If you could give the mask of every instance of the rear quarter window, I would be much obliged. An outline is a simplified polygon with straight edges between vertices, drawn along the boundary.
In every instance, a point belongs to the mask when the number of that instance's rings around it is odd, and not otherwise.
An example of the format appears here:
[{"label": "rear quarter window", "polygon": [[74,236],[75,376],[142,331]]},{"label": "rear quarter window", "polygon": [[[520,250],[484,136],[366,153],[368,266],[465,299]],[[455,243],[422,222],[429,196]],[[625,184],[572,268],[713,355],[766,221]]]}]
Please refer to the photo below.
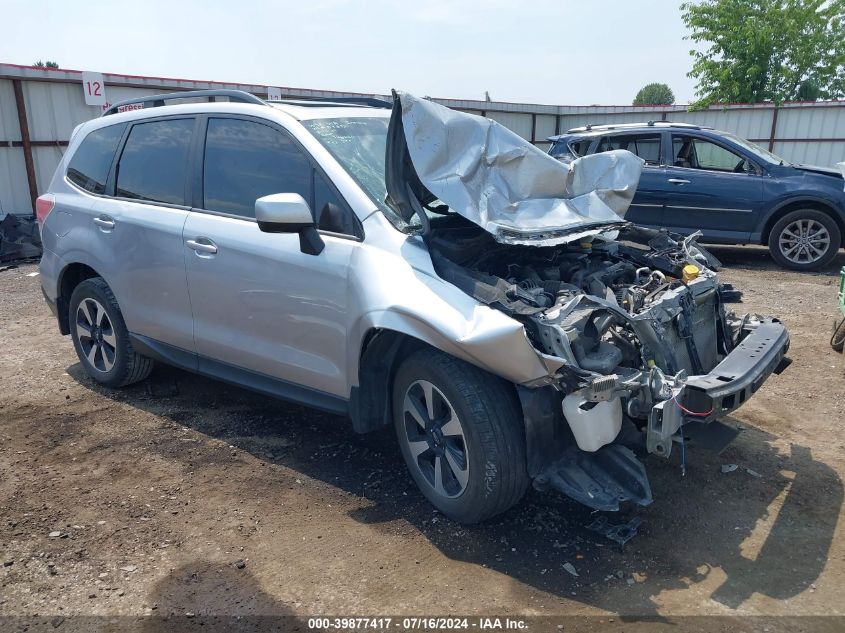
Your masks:
[{"label": "rear quarter window", "polygon": [[88,134],[82,141],[71,159],[66,172],[67,179],[84,190],[97,194],[104,194],[109,170],[119,143],[126,128],[126,123],[96,129]]}]

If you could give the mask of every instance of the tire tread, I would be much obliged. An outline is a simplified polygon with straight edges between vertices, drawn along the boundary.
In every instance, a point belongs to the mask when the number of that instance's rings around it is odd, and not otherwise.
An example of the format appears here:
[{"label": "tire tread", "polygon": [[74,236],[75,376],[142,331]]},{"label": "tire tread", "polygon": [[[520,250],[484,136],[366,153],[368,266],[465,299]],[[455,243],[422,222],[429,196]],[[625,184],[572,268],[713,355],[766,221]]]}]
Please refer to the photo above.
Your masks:
[{"label": "tire tread", "polygon": [[456,518],[463,523],[476,523],[500,514],[515,505],[524,495],[529,483],[526,467],[526,456],[524,432],[520,422],[522,413],[515,391],[510,383],[477,367],[434,349],[424,349],[418,351],[405,360],[403,368],[409,364],[431,368],[447,378],[452,389],[456,389],[473,419],[465,422],[473,424],[482,445],[485,458],[487,462],[496,461],[495,494],[477,507],[466,508]]},{"label": "tire tread", "polygon": [[[128,331],[117,301],[111,289],[102,277],[94,277],[83,281],[74,291],[74,295],[79,288],[86,284],[93,286],[102,293],[108,304],[109,317],[116,332],[117,343],[121,346],[125,363],[124,369],[115,379],[108,382],[109,386],[122,387],[141,381],[149,376],[154,366],[154,360],[136,352],[129,341]],[[70,306],[74,305],[75,301],[70,301]],[[71,313],[71,320],[75,317]]]}]

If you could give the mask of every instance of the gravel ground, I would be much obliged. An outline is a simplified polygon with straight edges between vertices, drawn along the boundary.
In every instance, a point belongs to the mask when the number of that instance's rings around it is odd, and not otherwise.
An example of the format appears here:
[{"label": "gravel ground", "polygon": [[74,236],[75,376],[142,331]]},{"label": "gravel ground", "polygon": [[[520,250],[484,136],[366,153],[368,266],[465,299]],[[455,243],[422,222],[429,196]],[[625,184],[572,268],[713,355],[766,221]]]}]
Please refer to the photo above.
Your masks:
[{"label": "gravel ground", "polygon": [[[437,514],[414,489],[390,432],[358,437],[344,419],[270,399],[160,365],[148,381],[115,392],[89,381],[44,303],[33,264],[0,272],[0,559],[0,615],[40,615],[57,625],[72,615],[251,615],[496,614],[503,615],[620,614],[625,616],[842,614],[845,609],[845,548],[842,537],[845,399],[842,358],[827,346],[835,308],[836,274],[845,257],[819,274],[800,274],[776,269],[762,248],[713,248],[728,266],[722,276],[746,294],[738,310],[779,315],[791,330],[793,367],[767,384],[728,421],[743,428],[739,438],[720,455],[701,450],[687,450],[687,475],[681,478],[677,450],[670,460],[652,459],[648,465],[655,501],[647,508],[627,508],[610,520],[643,519],[639,534],[624,549],[584,528],[594,518],[589,510],[555,494],[530,492],[522,503],[502,517],[479,526],[463,527]],[[738,464],[734,472],[722,473],[722,464]]]}]

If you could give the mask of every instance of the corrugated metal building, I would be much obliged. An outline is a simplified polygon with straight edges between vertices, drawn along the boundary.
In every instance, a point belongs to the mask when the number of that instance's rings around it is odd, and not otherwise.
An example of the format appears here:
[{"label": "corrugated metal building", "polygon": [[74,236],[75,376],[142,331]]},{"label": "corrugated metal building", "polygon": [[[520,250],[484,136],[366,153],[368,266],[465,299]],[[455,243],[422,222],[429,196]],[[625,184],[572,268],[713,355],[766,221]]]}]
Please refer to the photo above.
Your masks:
[{"label": "corrugated metal building", "polygon": [[[711,126],[754,141],[792,162],[830,166],[845,159],[845,101],[790,103],[777,108],[769,104],[714,106],[704,111],[688,112],[683,105],[657,107],[548,105],[449,99],[433,99],[450,107],[486,116],[497,121],[543,149],[548,149],[547,137],[584,124],[635,122],[666,120]],[[45,69],[0,63],[0,218],[6,213],[32,214],[34,197],[47,186],[76,124],[100,115],[102,107],[85,105],[81,71]],[[103,74],[106,95],[110,103],[151,94],[182,90],[217,89],[240,89],[266,99],[270,86],[115,74]],[[374,96],[355,93],[282,87],[282,97],[325,97]]]}]

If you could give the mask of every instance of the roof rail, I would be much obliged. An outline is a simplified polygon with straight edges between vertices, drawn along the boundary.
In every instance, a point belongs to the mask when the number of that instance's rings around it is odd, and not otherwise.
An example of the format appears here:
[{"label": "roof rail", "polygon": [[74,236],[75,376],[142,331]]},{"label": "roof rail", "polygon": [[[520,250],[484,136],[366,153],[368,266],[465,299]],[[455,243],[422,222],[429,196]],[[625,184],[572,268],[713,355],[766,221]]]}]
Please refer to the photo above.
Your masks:
[{"label": "roof rail", "polygon": [[355,106],[379,108],[392,108],[393,104],[389,101],[375,97],[334,97],[312,96],[291,96],[266,102],[269,103],[281,103],[306,107],[318,107],[347,106],[351,105]]},{"label": "roof rail", "polygon": [[110,106],[101,116],[117,113],[121,107],[140,104],[142,109],[164,106],[166,101],[199,98],[206,98],[210,101],[214,101],[218,97],[227,97],[230,102],[249,103],[265,106],[266,102],[252,94],[241,90],[218,89],[216,90],[208,90],[186,91],[152,95],[121,101]]},{"label": "roof rail", "polygon": [[689,129],[713,129],[709,127],[694,124],[659,120],[661,121],[650,120],[644,123],[625,123],[603,124],[588,124],[584,126],[571,128],[566,133],[571,133],[595,131],[604,131],[634,129],[644,127],[673,127]]}]

